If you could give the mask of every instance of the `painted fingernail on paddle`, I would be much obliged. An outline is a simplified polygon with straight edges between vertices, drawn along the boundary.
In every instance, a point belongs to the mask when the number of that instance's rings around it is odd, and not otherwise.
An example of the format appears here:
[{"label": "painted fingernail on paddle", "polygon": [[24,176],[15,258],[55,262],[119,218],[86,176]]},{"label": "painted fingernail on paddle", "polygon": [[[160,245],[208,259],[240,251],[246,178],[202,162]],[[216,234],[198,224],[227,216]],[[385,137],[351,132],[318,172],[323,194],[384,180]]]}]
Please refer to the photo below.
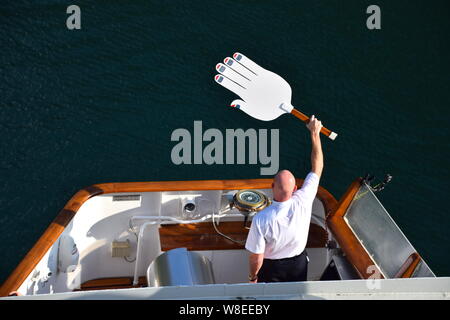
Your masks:
[{"label": "painted fingernail on paddle", "polygon": [[225,70],[225,66],[224,66],[220,63],[219,62],[216,66],[216,69],[220,72],[224,72]]},{"label": "painted fingernail on paddle", "polygon": [[233,58],[238,61],[241,60],[242,56],[240,54],[236,53],[233,55]]}]

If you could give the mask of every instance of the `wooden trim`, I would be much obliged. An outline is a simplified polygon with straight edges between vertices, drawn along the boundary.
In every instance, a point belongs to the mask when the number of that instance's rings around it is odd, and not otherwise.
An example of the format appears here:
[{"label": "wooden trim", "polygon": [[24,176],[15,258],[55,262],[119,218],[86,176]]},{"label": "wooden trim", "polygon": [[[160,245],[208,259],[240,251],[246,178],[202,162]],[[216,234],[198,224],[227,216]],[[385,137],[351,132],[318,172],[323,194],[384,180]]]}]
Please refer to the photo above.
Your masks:
[{"label": "wooden trim", "polygon": [[[334,196],[329,192],[325,189],[319,186],[318,192],[317,192],[316,196],[322,203],[324,207],[325,214],[325,218],[326,217],[332,214],[336,209],[338,205],[338,202]],[[303,184],[303,180],[297,179],[297,183],[299,189],[302,184]]]},{"label": "wooden trim", "polygon": [[[192,224],[176,224],[164,225],[159,228],[161,247],[162,251],[166,251],[177,248],[184,247],[190,250],[220,250],[241,249],[245,248],[244,244],[240,244],[227,239],[216,232],[211,222],[204,222]],[[237,241],[246,241],[249,230],[245,228],[243,221],[223,221],[217,226],[219,231]],[[311,222],[309,230],[306,248],[322,248],[326,246],[327,240],[327,233],[324,228]]]},{"label": "wooden trim", "polygon": [[[90,198],[102,194],[114,193],[137,192],[181,191],[190,190],[222,190],[255,189],[269,189],[274,179],[244,179],[242,180],[208,180],[186,181],[133,182],[96,184],[85,188],[79,191],[70,199],[38,240],[5,281],[0,288],[0,296],[6,296],[12,291],[16,291],[22,284],[50,248],[55,242],[73,218],[81,206]],[[331,194],[320,186],[317,196],[321,199],[327,211],[334,207],[337,202]],[[296,179],[299,185],[303,184],[303,179]]]},{"label": "wooden trim", "polygon": [[74,291],[100,290],[111,289],[121,289],[137,287],[147,287],[147,281],[146,277],[139,277],[137,286],[133,286],[133,277],[116,277],[114,278],[103,278],[91,280],[85,282],[81,284],[80,289],[75,289]]},{"label": "wooden trim", "polygon": [[[244,244],[239,244],[225,238],[216,232],[211,222],[200,222],[202,223],[188,224],[177,224],[163,225],[159,228],[159,232],[162,252],[177,248],[184,247],[188,250],[221,250],[244,249]],[[224,234],[237,241],[245,241],[249,230],[244,227],[243,221],[221,221],[218,226],[218,229]]]},{"label": "wooden trim", "polygon": [[342,218],[345,214],[350,204],[358,191],[360,187],[362,182],[362,178],[358,178],[352,183],[340,200],[336,207],[336,211],[335,209],[329,217],[330,218],[336,217],[340,217]]},{"label": "wooden trim", "polygon": [[333,234],[349,261],[355,268],[362,279],[366,279],[374,275],[376,270],[382,280],[384,277],[381,272],[355,235],[344,219],[344,216],[354,197],[358,191],[363,180],[362,178],[357,178],[350,186],[339,202],[335,210],[327,219],[328,224],[333,233]]},{"label": "wooden trim", "polygon": [[414,252],[409,256],[400,268],[396,275],[395,274],[394,278],[410,278],[414,272],[418,265],[421,259],[420,255],[416,252]]}]

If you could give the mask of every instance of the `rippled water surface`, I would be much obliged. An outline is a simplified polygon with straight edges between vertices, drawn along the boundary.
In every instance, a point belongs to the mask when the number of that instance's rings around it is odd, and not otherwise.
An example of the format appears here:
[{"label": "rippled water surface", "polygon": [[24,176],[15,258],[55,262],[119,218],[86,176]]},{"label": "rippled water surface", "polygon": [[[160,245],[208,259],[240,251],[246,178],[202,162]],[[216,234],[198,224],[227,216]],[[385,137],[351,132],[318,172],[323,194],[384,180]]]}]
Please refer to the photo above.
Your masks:
[{"label": "rippled water surface", "polygon": [[366,28],[366,1],[76,1],[82,12],[82,30],[70,31],[66,29],[66,9],[71,1],[6,1],[0,3],[0,250],[0,283],[11,272],[74,193],[85,186],[106,182],[167,180],[260,178],[260,165],[173,165],[170,156],[172,146],[170,135],[177,128],[186,128],[192,132],[194,120],[202,120],[204,129],[217,128],[223,132],[228,128],[280,129],[280,167],[289,169],[302,178],[309,169],[310,145],[304,124],[288,114],[272,122],[260,122],[227,105],[236,97],[213,82],[215,64],[238,51],[285,78],[293,89],[293,104],[306,114],[317,114],[325,125],[340,134],[334,143],[324,139],[325,169],[321,184],[339,199],[354,178],[371,172],[381,179],[386,172],[393,175],[393,181],[379,196],[388,211],[436,274],[448,277],[450,268],[450,214],[447,204],[449,193],[449,146],[450,66],[449,57],[450,7],[446,1],[376,1],[382,11],[382,30],[370,31]]}]

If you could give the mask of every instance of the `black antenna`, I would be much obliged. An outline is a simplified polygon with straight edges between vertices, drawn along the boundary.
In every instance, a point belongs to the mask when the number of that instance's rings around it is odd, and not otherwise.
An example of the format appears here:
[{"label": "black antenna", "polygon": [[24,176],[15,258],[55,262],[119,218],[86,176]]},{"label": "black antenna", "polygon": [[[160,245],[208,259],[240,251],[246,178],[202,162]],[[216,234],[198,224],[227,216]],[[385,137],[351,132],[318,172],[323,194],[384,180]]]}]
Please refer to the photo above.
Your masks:
[{"label": "black antenna", "polygon": [[393,178],[392,175],[388,174],[386,174],[383,181],[375,186],[371,188],[373,192],[378,192],[383,190],[387,184],[391,182],[392,178]]},{"label": "black antenna", "polygon": [[374,175],[373,175],[369,173],[368,173],[364,176],[363,180],[367,183],[366,184],[370,186],[373,179],[374,179]]}]

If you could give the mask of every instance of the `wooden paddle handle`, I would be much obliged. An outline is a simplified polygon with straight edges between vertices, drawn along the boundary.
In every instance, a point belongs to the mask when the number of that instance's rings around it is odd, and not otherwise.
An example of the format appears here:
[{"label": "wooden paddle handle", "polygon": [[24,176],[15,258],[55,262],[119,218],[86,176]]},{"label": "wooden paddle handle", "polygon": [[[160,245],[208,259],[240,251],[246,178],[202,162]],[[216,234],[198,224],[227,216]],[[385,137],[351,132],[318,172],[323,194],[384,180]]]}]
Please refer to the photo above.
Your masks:
[{"label": "wooden paddle handle", "polygon": [[[301,120],[306,123],[308,123],[310,118],[301,112],[293,108],[291,112],[293,115]],[[337,136],[337,134],[328,129],[324,127],[322,127],[320,132],[331,139],[331,140],[335,140],[335,139]]]}]

